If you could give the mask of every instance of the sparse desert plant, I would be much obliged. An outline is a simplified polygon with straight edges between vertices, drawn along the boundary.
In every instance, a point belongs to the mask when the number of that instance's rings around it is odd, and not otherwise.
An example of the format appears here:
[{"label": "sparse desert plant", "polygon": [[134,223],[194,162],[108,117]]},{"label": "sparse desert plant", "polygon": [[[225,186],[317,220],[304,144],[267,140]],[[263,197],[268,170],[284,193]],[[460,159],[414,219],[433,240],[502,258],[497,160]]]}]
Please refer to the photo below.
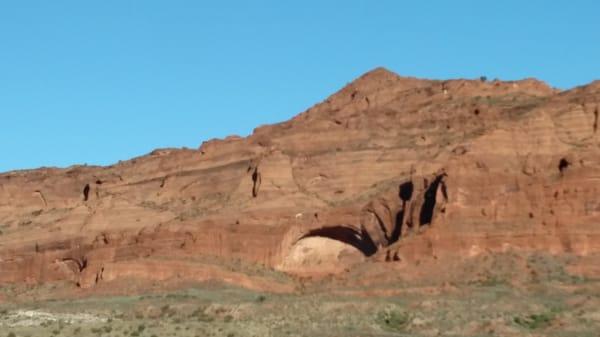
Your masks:
[{"label": "sparse desert plant", "polygon": [[16,334],[13,332],[9,332],[7,335],[7,337],[16,337]]},{"label": "sparse desert plant", "polygon": [[554,319],[555,315],[552,311],[547,313],[535,314],[528,315],[524,317],[520,316],[514,317],[513,321],[518,325],[524,328],[531,330],[542,328],[549,326]]},{"label": "sparse desert plant", "polygon": [[190,318],[196,318],[201,322],[211,322],[215,319],[213,317],[205,313],[206,308],[204,307],[198,307],[190,316]]},{"label": "sparse desert plant", "polygon": [[380,326],[385,330],[392,331],[404,331],[408,325],[411,319],[410,314],[405,312],[392,309],[382,311],[377,314],[377,321]]},{"label": "sparse desert plant", "polygon": [[160,308],[161,311],[160,316],[163,317],[165,316],[170,317],[174,316],[176,313],[175,309],[172,308],[167,304]]}]

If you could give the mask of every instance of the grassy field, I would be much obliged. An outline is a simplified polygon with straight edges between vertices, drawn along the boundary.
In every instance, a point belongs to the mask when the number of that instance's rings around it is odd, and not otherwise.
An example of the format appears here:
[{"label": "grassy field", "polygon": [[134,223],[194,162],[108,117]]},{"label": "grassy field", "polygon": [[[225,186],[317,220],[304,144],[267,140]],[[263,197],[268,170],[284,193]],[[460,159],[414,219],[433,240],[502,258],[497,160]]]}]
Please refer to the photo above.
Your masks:
[{"label": "grassy field", "polygon": [[[16,286],[0,288],[0,333],[0,337],[67,337],[74,336],[112,337],[221,336],[225,337],[314,336],[503,336],[600,337],[600,280],[570,274],[565,267],[577,265],[578,259],[569,256],[555,257],[545,254],[529,254],[507,253],[481,256],[452,264],[446,262],[415,266],[411,269],[392,269],[393,265],[368,263],[355,268],[344,276],[309,280],[295,279],[282,275],[270,275],[274,279],[296,283],[295,293],[280,294],[254,291],[213,282],[198,284],[179,285],[168,288],[166,284],[158,284],[153,288],[135,288],[133,280],[125,280],[120,284],[106,284],[104,290],[94,288],[92,293],[74,292],[73,285],[50,284],[34,287]],[[402,275],[430,270],[418,278],[407,278]],[[134,296],[118,296],[113,290],[118,288],[128,294],[141,294]],[[263,277],[265,272],[257,269],[253,272]],[[103,291],[110,295],[98,296]]]},{"label": "grassy field", "polygon": [[600,332],[600,283],[590,281],[531,283],[516,288],[501,282],[487,282],[450,287],[433,292],[417,287],[404,288],[402,295],[376,296],[345,295],[311,291],[295,295],[282,295],[254,292],[242,289],[216,285],[200,285],[176,292],[135,296],[119,296],[62,301],[52,300],[6,305],[0,308],[0,337],[34,336],[148,336],[254,336],[258,337],[273,336],[560,336],[597,337]]}]

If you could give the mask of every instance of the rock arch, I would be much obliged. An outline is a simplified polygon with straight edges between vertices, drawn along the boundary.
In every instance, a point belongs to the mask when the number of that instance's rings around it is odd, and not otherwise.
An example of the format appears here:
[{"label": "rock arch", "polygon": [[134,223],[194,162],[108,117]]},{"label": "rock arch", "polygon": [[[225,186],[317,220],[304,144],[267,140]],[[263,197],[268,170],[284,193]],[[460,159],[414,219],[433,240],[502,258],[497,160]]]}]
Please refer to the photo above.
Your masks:
[{"label": "rock arch", "polygon": [[281,269],[285,271],[297,273],[323,274],[334,273],[344,270],[348,266],[362,261],[377,252],[377,248],[375,244],[368,234],[363,230],[358,230],[350,226],[340,225],[334,225],[332,226],[323,226],[311,229],[301,235],[293,243],[283,258],[281,265]]},{"label": "rock arch", "polygon": [[361,252],[366,256],[372,256],[377,250],[377,248],[370,236],[363,230],[360,232],[350,227],[342,226],[331,226],[327,227],[323,227],[314,229],[310,231],[305,235],[301,237],[298,241],[312,237],[322,237],[342,242],[343,243],[352,246]]}]

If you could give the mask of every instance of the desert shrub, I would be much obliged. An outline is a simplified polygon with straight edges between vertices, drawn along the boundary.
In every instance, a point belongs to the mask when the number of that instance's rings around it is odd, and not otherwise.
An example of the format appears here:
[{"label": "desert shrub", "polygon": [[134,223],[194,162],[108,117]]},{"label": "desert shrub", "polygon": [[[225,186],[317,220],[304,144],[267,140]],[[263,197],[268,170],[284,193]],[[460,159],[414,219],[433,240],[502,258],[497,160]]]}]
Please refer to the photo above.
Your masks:
[{"label": "desert shrub", "polygon": [[266,300],[266,296],[261,294],[262,295],[257,296],[256,301],[256,302],[261,303],[265,302]]},{"label": "desert shrub", "polygon": [[539,328],[543,328],[549,326],[556,316],[551,312],[549,313],[533,314],[522,317],[520,316],[514,317],[513,321],[518,325],[522,327],[530,330],[534,330]]},{"label": "desert shrub", "polygon": [[411,318],[409,314],[405,312],[391,309],[378,313],[377,317],[377,321],[380,326],[385,330],[392,331],[401,331],[405,330],[409,323]]},{"label": "desert shrub", "polygon": [[190,318],[196,318],[201,322],[211,322],[215,319],[213,317],[205,313],[206,308],[204,307],[198,307],[190,316]]},{"label": "desert shrub", "polygon": [[160,312],[161,317],[168,316],[166,317],[171,317],[175,315],[176,314],[176,310],[172,308],[167,304],[160,308],[161,312],[161,314]]},{"label": "desert shrub", "polygon": [[7,335],[7,337],[16,337],[16,334],[13,332],[9,332]]}]

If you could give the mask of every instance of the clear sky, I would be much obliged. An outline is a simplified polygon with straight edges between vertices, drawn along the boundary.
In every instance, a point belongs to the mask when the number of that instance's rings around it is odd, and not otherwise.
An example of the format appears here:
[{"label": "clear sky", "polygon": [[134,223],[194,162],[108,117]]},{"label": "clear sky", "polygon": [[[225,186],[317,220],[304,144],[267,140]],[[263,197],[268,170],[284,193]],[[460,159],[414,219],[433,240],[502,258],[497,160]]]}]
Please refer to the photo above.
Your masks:
[{"label": "clear sky", "polygon": [[557,87],[568,88],[600,78],[600,1],[563,0],[429,1],[325,1],[223,1],[140,0],[52,1],[0,1],[0,171],[47,166],[66,166],[77,163],[107,164],[147,153],[158,147],[197,147],[203,140],[232,134],[247,135],[258,125],[286,120],[321,100],[361,74],[377,66],[383,66],[402,75],[442,79],[457,77],[475,78],[485,74],[489,78],[513,79],[537,77]]}]

